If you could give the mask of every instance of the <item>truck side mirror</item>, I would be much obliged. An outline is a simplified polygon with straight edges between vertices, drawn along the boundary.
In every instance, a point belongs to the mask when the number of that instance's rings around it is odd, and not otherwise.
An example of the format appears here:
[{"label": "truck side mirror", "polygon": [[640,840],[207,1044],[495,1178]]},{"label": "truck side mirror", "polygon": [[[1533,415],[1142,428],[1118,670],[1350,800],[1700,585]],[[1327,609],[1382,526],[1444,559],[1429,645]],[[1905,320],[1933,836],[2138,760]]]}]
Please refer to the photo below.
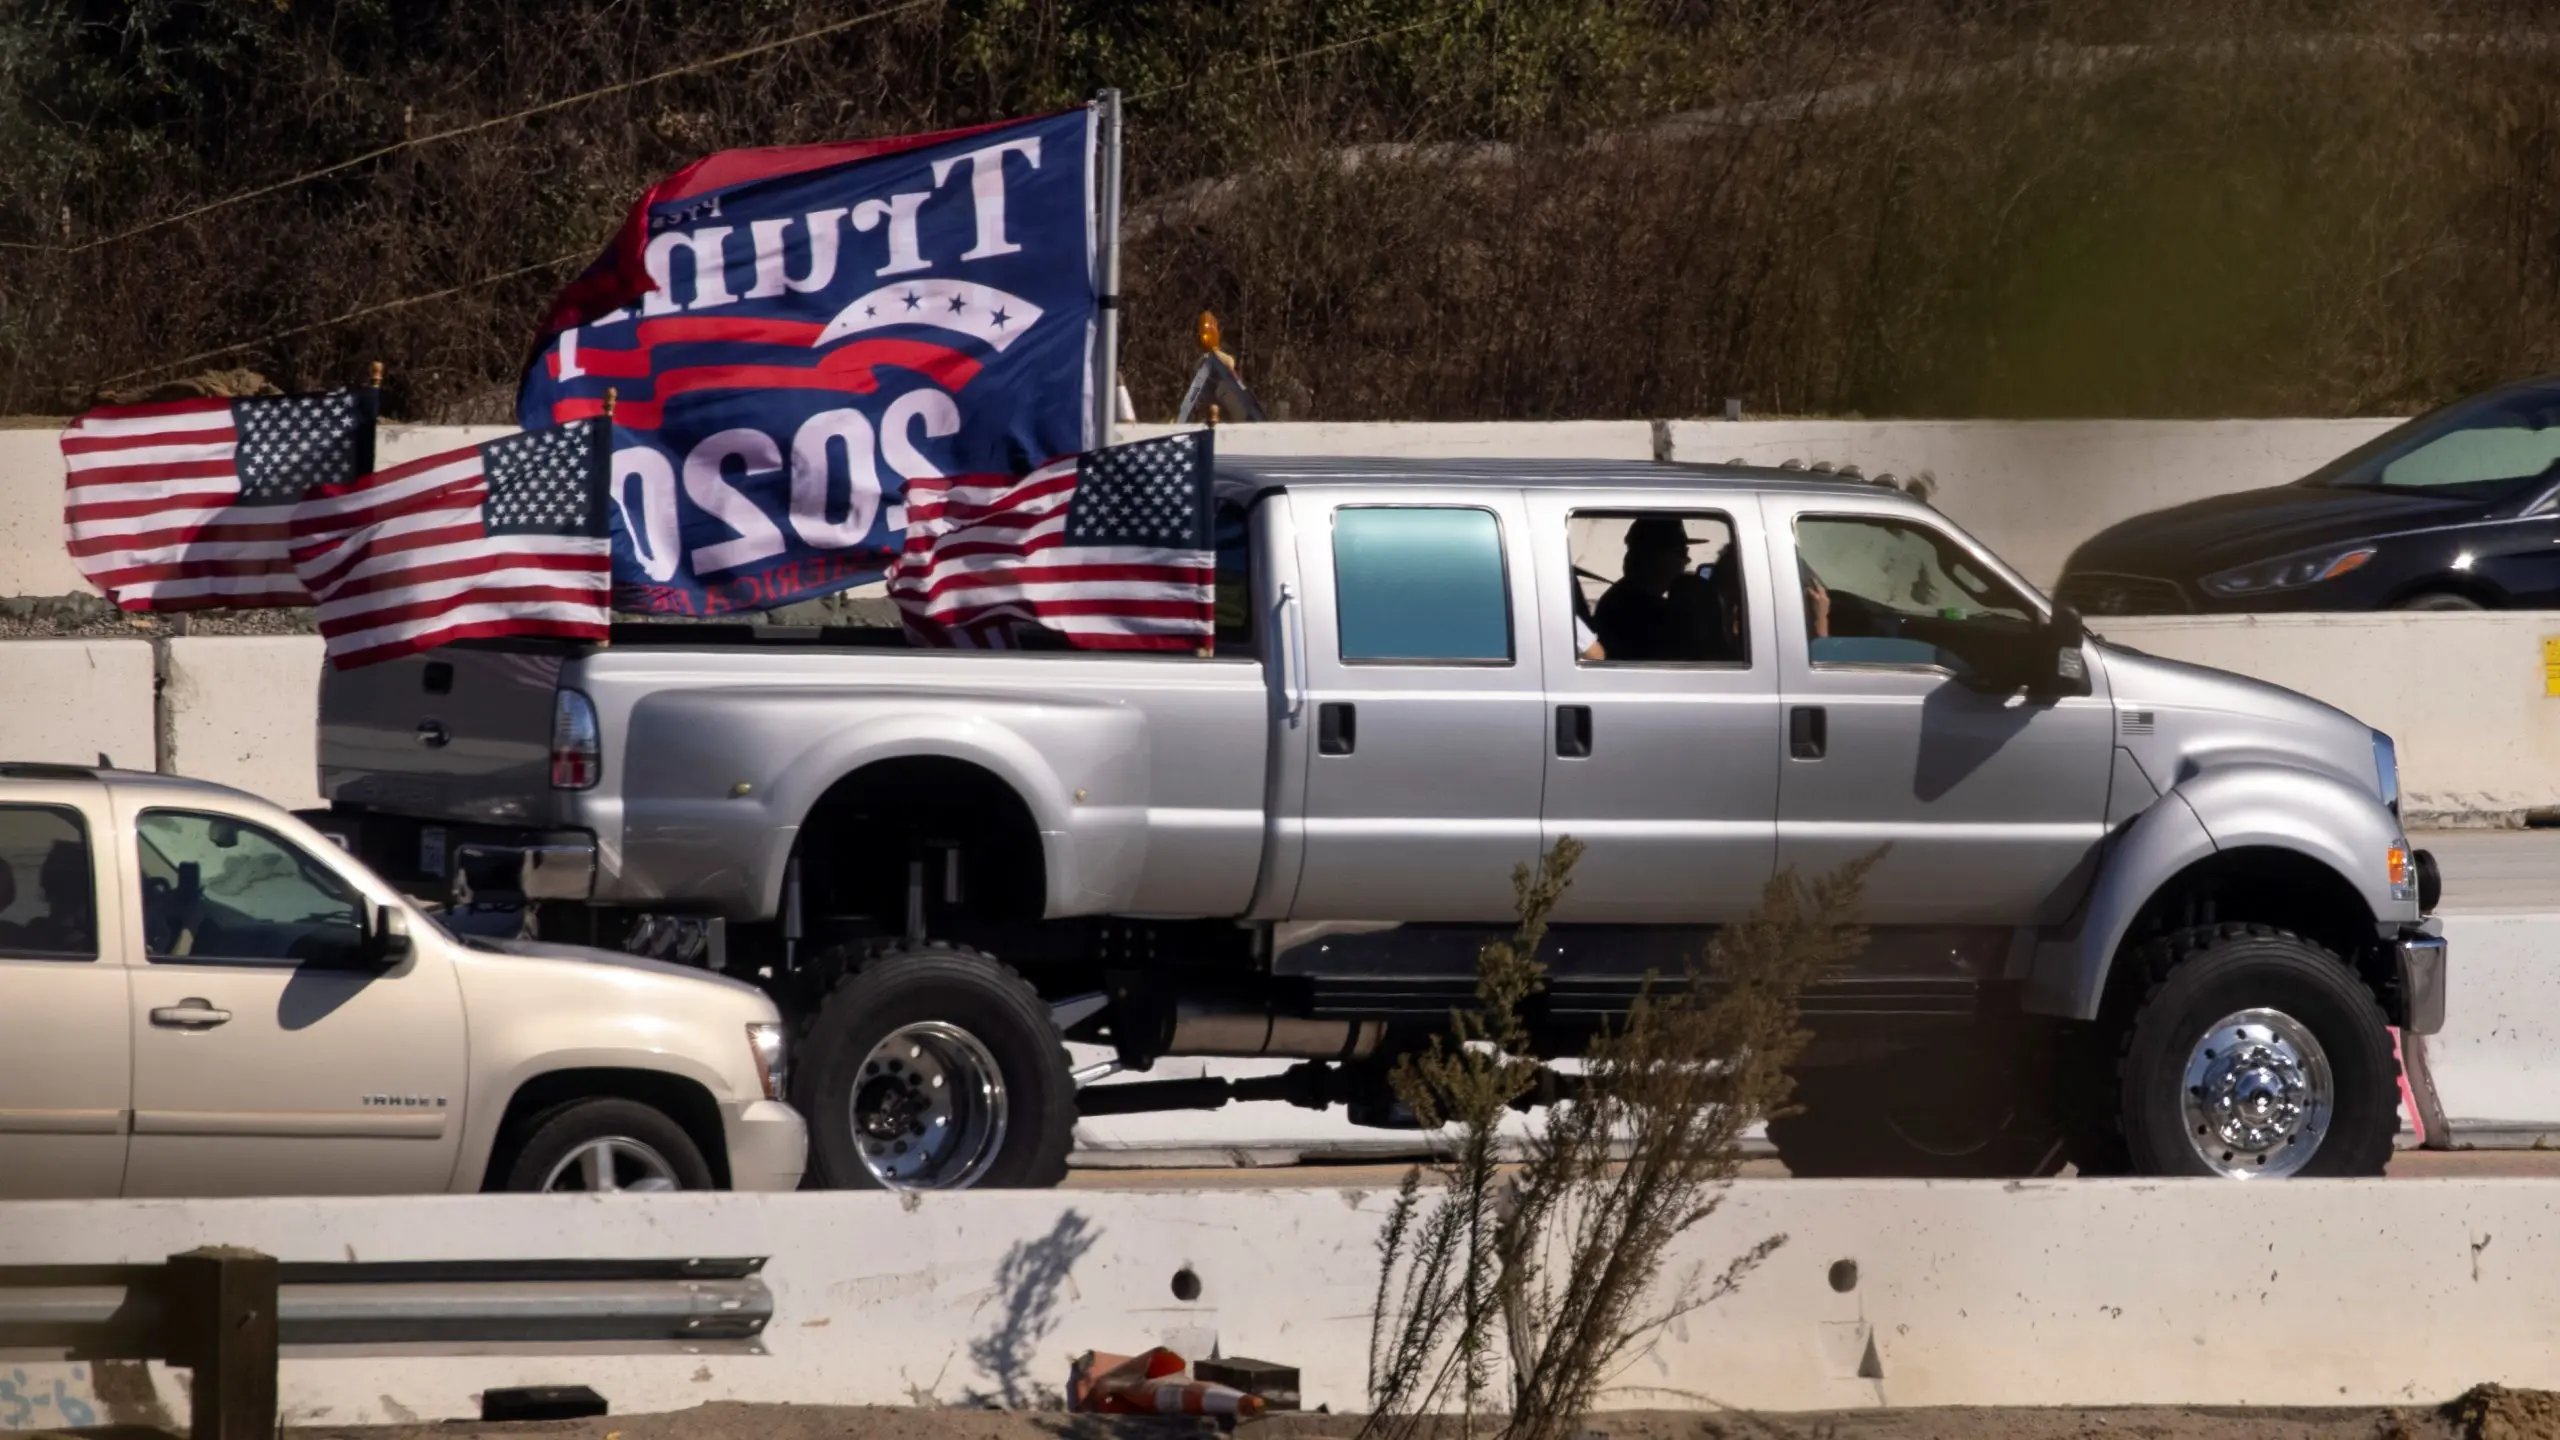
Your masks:
[{"label": "truck side mirror", "polygon": [[2037,628],[2033,659],[2036,664],[2028,679],[2028,693],[2035,698],[2046,699],[2086,696],[2093,690],[2085,647],[2087,631],[2081,616],[2068,605],[2057,605],[2053,615]]}]

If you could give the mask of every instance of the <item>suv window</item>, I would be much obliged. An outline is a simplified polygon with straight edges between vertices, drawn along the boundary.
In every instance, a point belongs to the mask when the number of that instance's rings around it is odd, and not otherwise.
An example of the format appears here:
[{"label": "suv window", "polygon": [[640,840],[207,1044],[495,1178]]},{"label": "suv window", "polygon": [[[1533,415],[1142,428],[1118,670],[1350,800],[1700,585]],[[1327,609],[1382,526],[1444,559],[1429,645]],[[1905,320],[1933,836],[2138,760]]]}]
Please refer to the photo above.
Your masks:
[{"label": "suv window", "polygon": [[361,953],[365,931],[363,899],[351,886],[298,847],[262,827],[227,816],[168,810],[147,811],[137,823],[143,886],[143,916],[147,958],[153,961],[347,962]]},{"label": "suv window", "polygon": [[1450,507],[1345,507],[1334,515],[1334,542],[1340,657],[1350,663],[1510,663],[1513,657],[1509,601],[1499,521],[1487,509]]},{"label": "suv window", "polygon": [[1667,663],[1746,666],[1749,660],[1743,583],[1729,518],[1715,511],[1576,511],[1567,522],[1567,540],[1572,568],[1576,655],[1585,664]]},{"label": "suv window", "polygon": [[0,804],[0,957],[93,961],[98,955],[92,852],[85,824],[77,810],[50,805]]},{"label": "suv window", "polygon": [[1918,524],[1891,519],[1806,516],[1796,524],[1801,583],[1805,586],[1809,657],[1815,665],[1936,667],[1963,674],[1973,668],[1966,657],[2014,646],[2037,621],[2033,605],[1940,532]]}]

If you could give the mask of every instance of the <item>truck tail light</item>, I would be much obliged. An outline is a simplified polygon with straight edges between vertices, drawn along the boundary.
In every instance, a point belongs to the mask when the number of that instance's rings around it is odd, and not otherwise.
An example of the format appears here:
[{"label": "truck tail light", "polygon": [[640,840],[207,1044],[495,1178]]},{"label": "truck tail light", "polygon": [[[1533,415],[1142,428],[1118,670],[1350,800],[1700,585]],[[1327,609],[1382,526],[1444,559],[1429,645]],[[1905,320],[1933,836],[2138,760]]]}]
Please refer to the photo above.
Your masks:
[{"label": "truck tail light", "polygon": [[557,691],[550,747],[550,784],[554,790],[578,791],[593,788],[601,777],[601,751],[600,730],[592,701],[580,691],[564,688]]}]

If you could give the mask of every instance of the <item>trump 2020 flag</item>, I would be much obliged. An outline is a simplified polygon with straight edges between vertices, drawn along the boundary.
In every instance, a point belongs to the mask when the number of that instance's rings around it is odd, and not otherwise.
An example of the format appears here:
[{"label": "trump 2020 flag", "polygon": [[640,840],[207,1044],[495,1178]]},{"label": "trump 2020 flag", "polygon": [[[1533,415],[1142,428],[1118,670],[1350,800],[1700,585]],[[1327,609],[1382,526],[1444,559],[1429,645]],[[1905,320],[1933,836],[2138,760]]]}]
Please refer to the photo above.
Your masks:
[{"label": "trump 2020 flag", "polygon": [[68,552],[81,573],[125,611],[155,611],[307,605],[312,601],[289,560],[290,520],[295,506],[312,488],[360,476],[374,467],[377,392],[369,387],[308,394],[241,398],[197,398],[92,409],[77,418],[59,440],[67,469],[65,523]]},{"label": "trump 2020 flag", "polygon": [[1106,448],[1046,465],[1016,479],[918,479],[910,484],[906,546],[887,583],[911,636],[922,644],[968,648],[1012,648],[1024,642],[1026,625],[1055,634],[1075,649],[1190,650],[1210,644],[1214,630],[1214,553],[1210,526],[1211,432],[1198,430]]},{"label": "trump 2020 flag", "polygon": [[609,413],[622,432],[610,474],[617,609],[692,616],[772,607],[877,579],[899,551],[907,486],[948,479],[991,484],[1086,447],[1097,291],[1092,116],[1082,109],[1040,118],[890,140],[718,153],[659,183],[635,206],[608,252],[560,296],[519,394],[520,420],[529,430]]},{"label": "trump 2020 flag", "polygon": [[599,418],[552,429],[522,433],[413,461],[313,492],[293,515],[293,564],[314,598],[328,656],[341,669],[422,651],[461,639],[532,635],[595,641],[606,638],[610,609],[611,545],[604,509],[604,480],[613,440],[611,423]]}]

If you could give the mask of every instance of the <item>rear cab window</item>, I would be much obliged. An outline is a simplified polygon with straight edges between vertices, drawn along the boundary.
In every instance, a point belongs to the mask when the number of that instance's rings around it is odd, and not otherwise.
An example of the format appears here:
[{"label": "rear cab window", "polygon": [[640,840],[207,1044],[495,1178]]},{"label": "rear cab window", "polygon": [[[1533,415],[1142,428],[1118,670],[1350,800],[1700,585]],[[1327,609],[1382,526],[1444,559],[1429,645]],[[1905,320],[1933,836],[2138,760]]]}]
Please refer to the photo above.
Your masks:
[{"label": "rear cab window", "polygon": [[82,961],[95,960],[99,956],[93,853],[88,827],[80,812],[66,806],[23,803],[0,804],[0,958]]},{"label": "rear cab window", "polygon": [[1606,509],[1573,511],[1565,528],[1571,564],[1574,655],[1583,666],[1671,665],[1748,668],[1751,662],[1746,589],[1731,517],[1712,510]]},{"label": "rear cab window", "polygon": [[1345,506],[1334,513],[1333,540],[1339,655],[1347,664],[1431,664],[1512,665],[1515,654],[1503,537],[1498,517],[1486,508],[1454,506]]}]

